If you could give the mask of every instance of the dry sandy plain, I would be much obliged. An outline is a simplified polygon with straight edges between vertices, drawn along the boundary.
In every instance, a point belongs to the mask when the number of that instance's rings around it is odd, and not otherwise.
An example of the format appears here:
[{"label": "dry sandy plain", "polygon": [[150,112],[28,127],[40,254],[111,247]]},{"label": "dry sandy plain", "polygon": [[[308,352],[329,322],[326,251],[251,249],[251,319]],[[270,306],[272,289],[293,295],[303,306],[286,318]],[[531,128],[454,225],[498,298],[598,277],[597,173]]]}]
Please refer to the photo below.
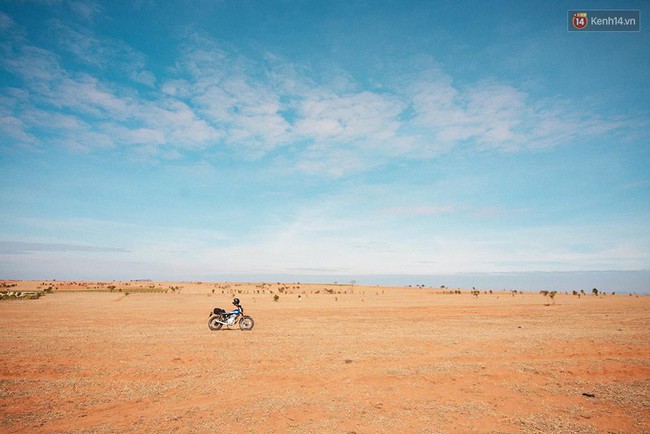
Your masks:
[{"label": "dry sandy plain", "polygon": [[[650,433],[650,296],[581,296],[558,294],[554,302],[538,293],[514,294],[509,292],[446,294],[437,289],[313,285],[117,282],[108,283],[18,282],[17,291],[53,285],[53,292],[36,300],[0,300],[0,432],[15,433],[157,432],[318,433],[462,433],[477,432]],[[215,306],[229,308],[234,291],[256,323],[253,331],[227,330],[212,332],[207,327],[208,312]]]}]

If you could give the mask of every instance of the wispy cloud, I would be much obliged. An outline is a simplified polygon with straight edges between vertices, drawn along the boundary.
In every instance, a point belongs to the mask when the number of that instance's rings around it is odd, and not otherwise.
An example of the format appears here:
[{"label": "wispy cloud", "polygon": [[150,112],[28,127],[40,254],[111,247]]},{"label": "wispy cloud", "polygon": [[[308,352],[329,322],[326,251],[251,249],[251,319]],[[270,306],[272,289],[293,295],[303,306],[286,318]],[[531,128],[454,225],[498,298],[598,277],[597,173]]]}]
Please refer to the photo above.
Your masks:
[{"label": "wispy cloud", "polygon": [[88,28],[79,26],[71,27],[59,20],[54,19],[49,22],[56,37],[56,42],[63,51],[74,55],[77,60],[96,70],[102,71],[115,70],[120,71],[124,77],[129,79],[136,83],[143,84],[149,87],[154,87],[157,79],[152,72],[145,69],[146,57],[143,53],[138,52],[122,41],[108,38],[99,38]]},{"label": "wispy cloud", "polygon": [[[406,80],[388,77],[380,90],[365,89],[345,74],[337,74],[338,80],[331,80],[303,65],[294,65],[269,52],[253,60],[205,35],[187,32],[178,43],[185,50],[165,77],[156,77],[146,69],[146,57],[121,41],[99,36],[83,25],[73,28],[59,20],[50,21],[59,36],[60,49],[72,53],[89,66],[86,72],[70,71],[58,53],[31,44],[14,21],[4,13],[0,19],[0,30],[4,34],[2,67],[19,77],[25,84],[22,93],[7,88],[3,91],[10,102],[2,104],[3,119],[0,128],[18,143],[35,143],[34,135],[47,127],[54,143],[87,152],[100,148],[151,159],[179,159],[188,150],[226,147],[231,154],[243,159],[271,157],[300,171],[336,177],[381,166],[397,158],[408,159],[432,158],[459,146],[472,146],[478,150],[517,151],[566,145],[572,141],[609,133],[632,127],[631,119],[610,120],[577,108],[571,100],[535,99],[512,84],[491,80],[458,85],[447,73],[414,63]],[[132,81],[108,81],[92,71],[110,66]],[[98,5],[87,4],[86,12],[79,11],[90,20]],[[141,83],[158,88],[144,94],[136,86]]]},{"label": "wispy cloud", "polygon": [[516,151],[568,145],[571,141],[604,134],[635,125],[633,120],[609,120],[584,110],[577,110],[579,103],[568,100],[557,100],[553,99],[535,100],[523,91],[510,84],[495,82],[479,82],[463,87],[455,86],[450,78],[438,72],[437,79],[433,81],[423,78],[407,87],[413,109],[413,125],[427,131],[436,146],[472,143],[480,149],[494,149],[506,151]]},{"label": "wispy cloud", "polygon": [[112,253],[125,253],[129,251],[122,248],[112,247],[94,246],[63,243],[40,243],[30,242],[8,241],[0,241],[0,254],[23,254],[35,252],[89,252]]},{"label": "wispy cloud", "polygon": [[457,211],[457,208],[447,205],[449,206],[425,206],[403,207],[392,207],[384,209],[384,213],[389,215],[406,216],[433,216],[442,214],[451,213]]},{"label": "wispy cloud", "polygon": [[95,1],[91,0],[74,0],[69,2],[69,6],[73,13],[77,16],[83,20],[88,22],[92,22],[96,16],[100,15],[104,11],[101,5]]}]

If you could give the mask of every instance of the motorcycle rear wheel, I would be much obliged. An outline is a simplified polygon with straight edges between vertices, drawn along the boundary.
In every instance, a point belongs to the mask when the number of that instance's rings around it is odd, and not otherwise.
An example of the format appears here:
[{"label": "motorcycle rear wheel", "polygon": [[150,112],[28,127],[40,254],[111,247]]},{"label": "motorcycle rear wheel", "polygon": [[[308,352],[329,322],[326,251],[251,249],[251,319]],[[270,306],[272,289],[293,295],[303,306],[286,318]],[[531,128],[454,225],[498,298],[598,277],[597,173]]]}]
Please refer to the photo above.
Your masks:
[{"label": "motorcycle rear wheel", "polygon": [[211,316],[208,322],[208,326],[210,330],[215,331],[220,330],[222,327],[224,325],[218,322],[219,318],[219,316]]},{"label": "motorcycle rear wheel", "polygon": [[252,317],[248,316],[243,316],[239,322],[240,329],[243,331],[247,331],[251,330],[254,326],[254,321]]}]

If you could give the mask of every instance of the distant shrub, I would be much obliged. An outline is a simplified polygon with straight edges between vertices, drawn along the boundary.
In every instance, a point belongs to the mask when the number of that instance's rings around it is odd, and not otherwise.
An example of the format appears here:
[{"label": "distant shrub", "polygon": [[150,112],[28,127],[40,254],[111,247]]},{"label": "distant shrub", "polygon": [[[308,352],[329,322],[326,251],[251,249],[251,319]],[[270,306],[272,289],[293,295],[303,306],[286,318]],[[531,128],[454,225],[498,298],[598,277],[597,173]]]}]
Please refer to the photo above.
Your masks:
[{"label": "distant shrub", "polygon": [[273,298],[273,299],[276,303],[279,299],[279,295],[275,294]]}]

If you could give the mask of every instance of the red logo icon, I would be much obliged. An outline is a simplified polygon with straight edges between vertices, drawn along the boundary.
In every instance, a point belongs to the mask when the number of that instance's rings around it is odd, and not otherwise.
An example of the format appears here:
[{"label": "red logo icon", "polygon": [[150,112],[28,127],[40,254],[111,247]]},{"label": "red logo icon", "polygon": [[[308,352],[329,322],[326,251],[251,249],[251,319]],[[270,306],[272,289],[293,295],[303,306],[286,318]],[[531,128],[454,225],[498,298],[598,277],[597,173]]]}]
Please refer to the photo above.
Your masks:
[{"label": "red logo icon", "polygon": [[581,12],[579,13],[575,13],[573,14],[572,23],[575,28],[580,30],[584,29],[587,25],[588,24],[588,20],[587,13],[585,12]]}]

